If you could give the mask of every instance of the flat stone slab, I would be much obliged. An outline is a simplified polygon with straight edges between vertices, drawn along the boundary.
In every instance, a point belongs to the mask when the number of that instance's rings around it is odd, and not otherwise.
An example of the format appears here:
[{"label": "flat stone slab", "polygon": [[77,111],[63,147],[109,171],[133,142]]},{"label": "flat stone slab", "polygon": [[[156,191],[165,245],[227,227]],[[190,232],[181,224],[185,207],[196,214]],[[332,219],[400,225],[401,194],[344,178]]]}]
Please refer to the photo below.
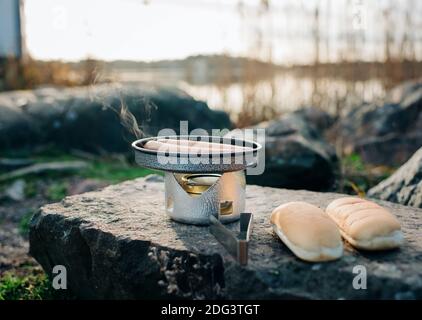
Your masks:
[{"label": "flat stone slab", "polygon": [[[30,252],[50,275],[54,265],[63,265],[67,268],[68,288],[80,298],[130,299],[135,298],[244,299],[290,298],[331,299],[364,299],[369,298],[422,299],[422,210],[377,200],[400,219],[406,240],[405,246],[398,250],[374,253],[357,251],[346,244],[344,256],[339,260],[327,263],[307,263],[296,258],[274,234],[269,222],[271,211],[280,204],[289,201],[306,201],[323,208],[332,200],[343,195],[332,193],[322,193],[251,186],[247,187],[247,210],[254,213],[254,227],[251,238],[249,264],[245,267],[238,265],[209,232],[208,228],[177,223],[170,220],[164,213],[164,185],[158,177],[134,180],[111,186],[99,191],[65,198],[62,202],[45,206],[32,218],[30,229]],[[367,274],[367,289],[357,290],[353,288],[354,266],[365,266]],[[238,223],[233,223],[229,228],[238,228]]]}]

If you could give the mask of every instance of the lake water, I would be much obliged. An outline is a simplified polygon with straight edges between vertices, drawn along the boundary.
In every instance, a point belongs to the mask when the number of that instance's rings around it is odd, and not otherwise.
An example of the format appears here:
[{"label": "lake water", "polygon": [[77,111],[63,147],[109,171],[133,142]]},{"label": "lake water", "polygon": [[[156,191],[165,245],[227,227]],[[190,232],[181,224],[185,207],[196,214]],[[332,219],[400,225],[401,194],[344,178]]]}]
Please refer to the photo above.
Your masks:
[{"label": "lake water", "polygon": [[240,122],[240,125],[247,125],[251,122],[261,121],[273,118],[278,115],[298,109],[304,106],[315,106],[334,114],[342,115],[355,106],[359,105],[364,101],[373,101],[384,97],[386,91],[381,80],[376,78],[359,81],[347,81],[343,79],[334,77],[322,77],[316,78],[297,75],[293,72],[278,72],[272,76],[260,80],[218,83],[214,83],[210,81],[187,81],[183,73],[177,70],[155,71],[120,71],[106,74],[110,78],[122,82],[144,82],[176,86],[182,89],[195,98],[207,102],[211,108],[224,110],[230,113],[233,120]]}]

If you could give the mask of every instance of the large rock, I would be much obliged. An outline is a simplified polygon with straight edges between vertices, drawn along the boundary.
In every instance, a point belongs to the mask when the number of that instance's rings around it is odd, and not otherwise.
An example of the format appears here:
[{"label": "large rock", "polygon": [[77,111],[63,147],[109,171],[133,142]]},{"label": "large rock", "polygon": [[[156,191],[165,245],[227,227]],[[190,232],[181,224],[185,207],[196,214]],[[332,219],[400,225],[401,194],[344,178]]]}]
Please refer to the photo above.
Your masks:
[{"label": "large rock", "polygon": [[[30,226],[30,252],[41,264],[47,273],[51,275],[53,266],[62,264],[67,268],[68,288],[80,298],[104,298],[129,299],[133,298],[240,299],[290,298],[333,299],[387,298],[396,299],[422,299],[422,241],[419,228],[422,221],[422,210],[379,201],[401,220],[406,242],[400,250],[375,253],[367,252],[357,252],[347,245],[342,259],[328,263],[308,263],[298,260],[280,241],[273,233],[269,220],[271,211],[279,204],[289,201],[306,201],[323,208],[341,194],[299,191],[251,186],[247,187],[247,210],[254,213],[254,225],[251,237],[249,263],[246,267],[239,266],[208,231],[208,227],[186,225],[171,221],[164,213],[164,185],[159,179],[138,179],[108,187],[104,190],[65,198],[62,202],[45,206],[33,217]],[[352,283],[355,276],[352,269],[357,266],[365,266],[367,274],[367,290],[354,290]],[[227,227],[238,228],[238,222]]]},{"label": "large rock", "polygon": [[335,122],[335,118],[327,112],[319,108],[313,107],[303,107],[292,113],[298,116],[304,120],[308,125],[312,126],[314,130],[319,131],[317,132],[322,133],[331,127]]},{"label": "large rock", "polygon": [[388,95],[386,100],[380,104],[367,104],[355,109],[342,120],[334,133],[336,135],[340,134],[343,140],[346,153],[350,153],[354,152],[360,154],[365,162],[378,165],[400,165],[409,159],[412,154],[422,145],[422,82],[410,82],[402,85],[392,90]]},{"label": "large rock", "polygon": [[[284,116],[277,120],[261,123],[253,128],[265,128],[265,170],[263,174],[259,175],[251,175],[247,176],[248,182],[257,185],[295,189],[320,190],[329,190],[334,188],[339,169],[339,162],[334,148],[324,140],[320,131],[324,131],[328,121],[321,117],[322,112],[309,108],[305,110],[292,113]],[[240,137],[244,134],[237,130],[230,133],[230,135]]]},{"label": "large rock", "polygon": [[160,129],[167,128],[174,129],[178,134],[181,120],[189,121],[189,130],[196,128],[202,128],[206,130],[230,128],[231,124],[228,115],[221,111],[214,111],[209,109],[206,103],[195,100],[183,92],[176,89],[143,84],[141,85],[127,85],[119,88],[113,85],[100,85],[88,87],[59,89],[47,88],[30,91],[17,91],[0,94],[0,150],[14,150],[26,148],[31,148],[44,144],[50,144],[66,149],[74,148],[92,152],[108,151],[113,152],[126,152],[131,148],[128,142],[134,140],[133,122],[129,114],[125,113],[120,118],[122,102],[137,120],[138,124],[146,135],[155,135]]},{"label": "large rock", "polygon": [[380,199],[394,202],[406,205],[422,208],[422,148],[420,148],[411,158],[392,175],[388,178],[369,190],[367,195]]}]

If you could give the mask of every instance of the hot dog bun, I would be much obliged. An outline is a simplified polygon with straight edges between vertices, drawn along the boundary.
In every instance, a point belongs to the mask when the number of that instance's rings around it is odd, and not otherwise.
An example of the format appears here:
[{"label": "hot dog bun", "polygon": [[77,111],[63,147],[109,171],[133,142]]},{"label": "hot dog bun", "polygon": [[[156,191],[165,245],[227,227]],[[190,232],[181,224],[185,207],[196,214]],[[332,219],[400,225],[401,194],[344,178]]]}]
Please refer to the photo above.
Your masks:
[{"label": "hot dog bun", "polygon": [[363,199],[355,197],[344,197],[335,200],[328,205],[326,212],[336,223],[339,228],[342,235],[350,244],[359,249],[372,250],[379,250],[390,249],[398,247],[403,243],[404,239],[399,222],[396,217],[384,208],[373,202]]},{"label": "hot dog bun", "polygon": [[199,154],[224,153],[243,152],[252,150],[252,148],[233,145],[226,144],[210,143],[206,142],[185,140],[167,139],[159,139],[157,140],[150,140],[145,143],[143,147],[147,149],[154,150],[162,152],[183,153]]},{"label": "hot dog bun", "polygon": [[279,206],[272,212],[271,221],[273,228],[276,233],[289,249],[299,258],[306,261],[327,261],[337,259],[342,256],[343,250],[343,246],[338,228],[323,210],[313,205],[303,202],[290,202]]}]

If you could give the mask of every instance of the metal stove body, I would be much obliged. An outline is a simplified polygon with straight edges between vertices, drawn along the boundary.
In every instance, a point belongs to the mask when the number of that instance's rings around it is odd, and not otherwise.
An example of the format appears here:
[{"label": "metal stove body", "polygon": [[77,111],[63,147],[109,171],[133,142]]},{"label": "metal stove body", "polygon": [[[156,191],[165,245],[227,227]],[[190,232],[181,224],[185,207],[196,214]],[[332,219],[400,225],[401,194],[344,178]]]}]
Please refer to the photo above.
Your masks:
[{"label": "metal stove body", "polygon": [[165,197],[166,211],[169,217],[176,221],[189,224],[208,225],[210,215],[214,215],[223,223],[233,222],[239,220],[241,212],[245,211],[245,190],[246,184],[243,170],[221,174],[181,174],[165,172]]},{"label": "metal stove body", "polygon": [[[165,211],[170,218],[178,222],[197,225],[210,225],[210,231],[240,263],[247,264],[247,251],[252,222],[252,214],[245,212],[245,194],[246,188],[245,169],[256,164],[257,160],[257,153],[262,147],[255,142],[230,138],[207,136],[190,136],[173,136],[145,138],[135,141],[132,145],[135,150],[135,160],[141,166],[165,172]],[[215,142],[248,147],[248,151],[231,153],[222,155],[210,155],[201,155],[202,158],[188,158],[192,155],[177,153],[161,153],[157,151],[144,148],[145,143],[156,138]],[[222,225],[240,220],[240,233],[237,235]]]}]

